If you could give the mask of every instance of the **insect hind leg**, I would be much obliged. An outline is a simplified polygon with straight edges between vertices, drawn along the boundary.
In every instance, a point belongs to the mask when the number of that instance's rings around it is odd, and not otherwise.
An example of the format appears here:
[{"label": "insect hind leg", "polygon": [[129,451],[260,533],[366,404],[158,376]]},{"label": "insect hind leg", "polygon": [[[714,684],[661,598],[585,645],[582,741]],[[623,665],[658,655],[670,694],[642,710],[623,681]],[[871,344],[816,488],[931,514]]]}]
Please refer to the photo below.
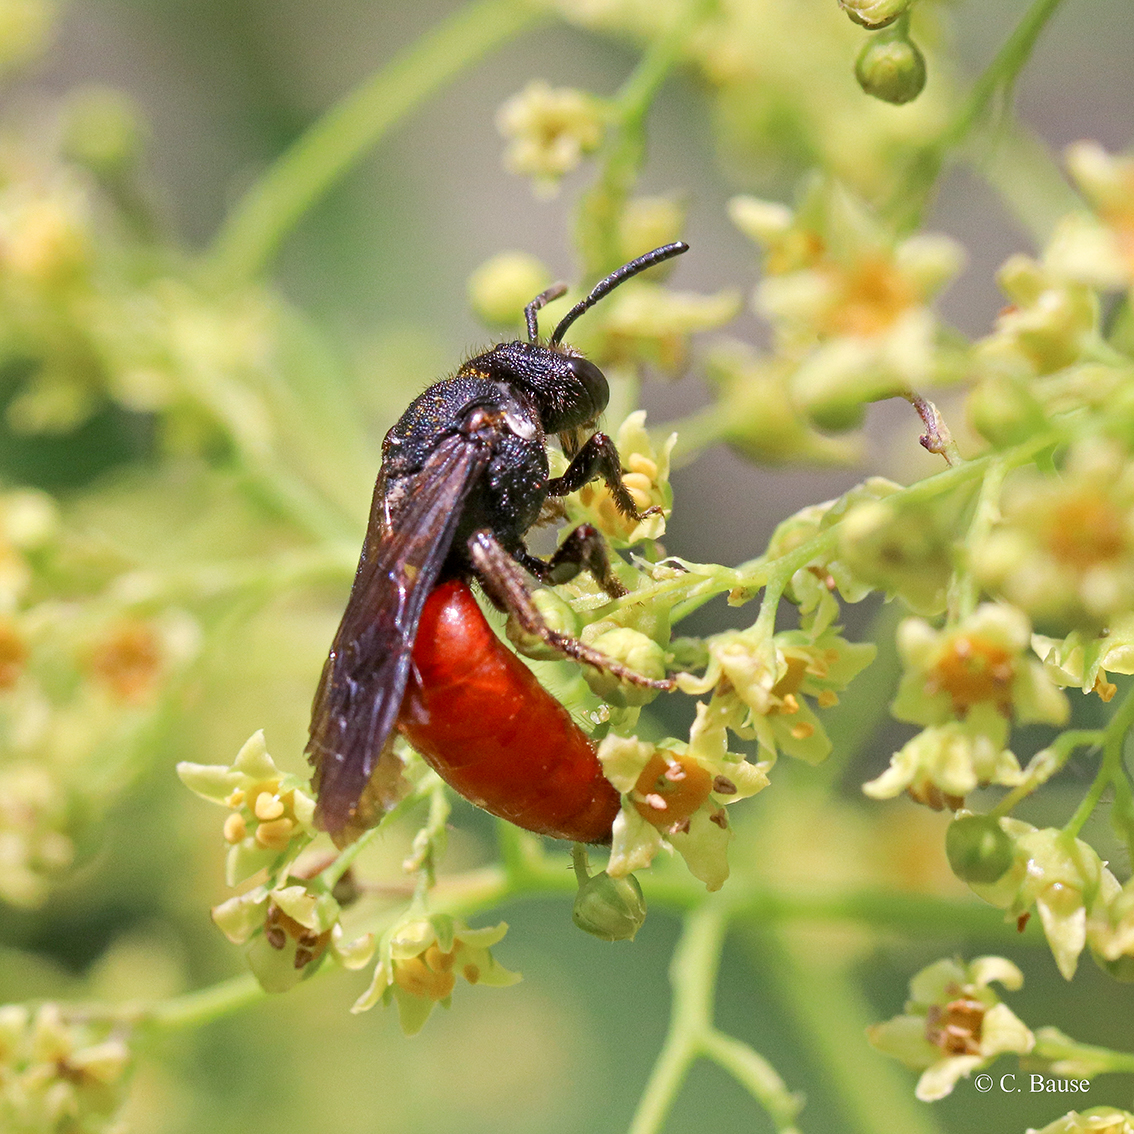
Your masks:
[{"label": "insect hind leg", "polygon": [[473,533],[468,544],[470,557],[478,579],[488,596],[499,608],[512,614],[525,632],[537,638],[556,653],[606,672],[631,684],[666,691],[672,691],[677,685],[672,678],[652,679],[618,662],[574,637],[555,630],[547,625],[533,600],[520,566],[489,530],[483,529]]}]

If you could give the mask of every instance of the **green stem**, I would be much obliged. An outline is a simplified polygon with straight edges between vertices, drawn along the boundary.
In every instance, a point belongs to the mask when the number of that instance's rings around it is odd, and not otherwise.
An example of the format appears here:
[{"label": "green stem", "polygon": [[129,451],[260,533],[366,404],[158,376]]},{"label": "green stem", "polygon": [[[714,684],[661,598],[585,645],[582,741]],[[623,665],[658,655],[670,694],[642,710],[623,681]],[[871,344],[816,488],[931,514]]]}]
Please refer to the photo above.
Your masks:
[{"label": "green stem", "polygon": [[899,188],[892,204],[900,229],[909,229],[917,227],[931,191],[938,179],[949,153],[965,140],[979,121],[987,115],[998,96],[1007,102],[1017,78],[1030,57],[1040,34],[1064,0],[1035,0],[990,64],[976,81],[962,107],[932,146],[922,152],[905,184]]},{"label": "green stem", "polygon": [[668,1033],[630,1127],[630,1134],[656,1134],[661,1131],[691,1066],[701,1055],[712,1059],[744,1085],[769,1114],[778,1132],[794,1134],[793,1121],[802,1101],[791,1093],[769,1063],[745,1044],[714,1029],[712,1021],[716,979],[728,924],[727,908],[712,899],[687,915],[683,933],[670,965],[670,979],[674,996]]},{"label": "green stem", "polygon": [[1064,766],[1076,748],[1102,745],[1105,735],[1104,730],[1068,730],[1055,739],[1047,750],[1055,755],[1050,763],[1036,767],[1040,754],[1029,764],[1024,780],[1005,795],[988,813],[992,817],[1007,816],[1017,804],[1033,792]]},{"label": "green stem", "polygon": [[349,168],[424,101],[491,50],[509,40],[538,17],[538,9],[519,0],[473,0],[407,48],[320,118],[281,156],[241,199],[217,236],[207,258],[207,268],[221,288],[238,287],[256,278],[299,219]]},{"label": "green stem", "polygon": [[965,538],[962,562],[949,587],[948,604],[950,621],[958,622],[968,617],[975,611],[981,592],[981,588],[968,561],[968,551],[988,535],[1000,515],[999,507],[1003,484],[1009,470],[1008,463],[994,461],[989,467],[981,482],[981,487],[974,513]]},{"label": "green stem", "polygon": [[618,239],[618,227],[627,199],[645,158],[645,118],[663,82],[685,53],[690,35],[711,8],[714,0],[691,0],[668,31],[652,42],[640,62],[611,102],[611,116],[614,124],[604,153],[599,180],[580,200],[577,225],[578,243],[588,273],[597,277],[616,266],[623,258]]},{"label": "green stem", "polygon": [[204,988],[180,995],[138,1011],[134,1018],[135,1024],[147,1030],[172,1031],[194,1028],[231,1014],[261,1000],[267,995],[251,973],[246,973]]},{"label": "green stem", "polygon": [[1078,1068],[1060,1068],[1059,1064],[1078,1064],[1088,1077],[1104,1073],[1134,1073],[1134,1054],[1078,1042],[1053,1027],[1044,1027],[1036,1030],[1036,1044],[1029,1060],[1039,1060],[1056,1065],[1051,1068],[1055,1073],[1075,1077]]},{"label": "green stem", "polygon": [[1094,781],[1086,795],[1063,830],[1069,835],[1076,838],[1086,821],[1100,801],[1108,785],[1122,782],[1124,775],[1122,764],[1122,754],[1127,735],[1134,724],[1134,686],[1133,684],[1103,732],[1103,758]]}]

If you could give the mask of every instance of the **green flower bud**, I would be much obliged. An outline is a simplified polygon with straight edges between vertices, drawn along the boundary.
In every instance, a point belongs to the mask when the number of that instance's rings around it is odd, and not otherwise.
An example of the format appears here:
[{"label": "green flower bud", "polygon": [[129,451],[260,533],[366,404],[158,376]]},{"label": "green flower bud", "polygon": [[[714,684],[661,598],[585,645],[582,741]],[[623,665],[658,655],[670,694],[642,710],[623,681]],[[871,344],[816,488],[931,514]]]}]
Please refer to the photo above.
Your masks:
[{"label": "green flower bud", "polygon": [[865,93],[888,103],[902,105],[915,99],[924,89],[927,76],[924,56],[913,42],[904,36],[885,34],[873,38],[862,48],[855,65],[856,79]]},{"label": "green flower bud", "polygon": [[[579,621],[571,607],[551,588],[544,587],[534,591],[531,597],[546,624],[550,629],[572,637],[577,637],[579,633]],[[562,660],[562,654],[548,646],[538,635],[528,633],[513,616],[509,616],[505,630],[507,637],[519,653],[534,660]]]},{"label": "green flower bud", "polygon": [[1012,840],[994,817],[980,815],[964,815],[954,820],[946,831],[946,852],[952,871],[961,879],[967,882],[991,883],[1001,878],[1012,865],[1014,856]]},{"label": "green flower bud", "polygon": [[848,396],[843,396],[824,401],[817,401],[806,405],[807,417],[819,429],[835,433],[847,432],[861,427],[865,414],[865,404],[861,401]]},{"label": "green flower bud", "polygon": [[930,510],[905,508],[885,500],[867,501],[855,505],[847,514],[840,528],[840,557],[857,579],[901,597],[908,607],[919,613],[935,614],[944,609],[946,588],[951,574],[953,557],[952,540],[937,517]]},{"label": "green flower bud", "polygon": [[119,91],[103,88],[91,88],[80,92],[71,100],[65,125],[64,146],[67,156],[101,176],[112,177],[130,169],[136,162],[141,148],[142,130],[137,109],[131,100]]},{"label": "green flower bud", "polygon": [[1033,436],[1047,424],[1041,405],[1022,380],[1002,375],[985,379],[977,385],[970,395],[967,406],[969,420],[975,430],[996,447],[1006,447],[1020,443]]},{"label": "green flower bud", "polygon": [[865,27],[876,29],[885,27],[896,20],[911,7],[913,0],[839,0],[840,6],[853,21]]},{"label": "green flower bud", "polygon": [[[665,652],[659,644],[640,631],[624,627],[603,630],[593,637],[584,634],[584,640],[610,658],[649,678],[661,680],[665,677]],[[608,703],[621,707],[638,706],[649,703],[658,695],[656,689],[629,684],[611,673],[588,666],[584,671],[585,680],[594,693]]]},{"label": "green flower bud", "polygon": [[573,921],[581,929],[605,941],[632,940],[645,920],[646,906],[641,888],[633,874],[617,879],[610,877],[605,871],[592,877],[580,887],[573,909]]}]

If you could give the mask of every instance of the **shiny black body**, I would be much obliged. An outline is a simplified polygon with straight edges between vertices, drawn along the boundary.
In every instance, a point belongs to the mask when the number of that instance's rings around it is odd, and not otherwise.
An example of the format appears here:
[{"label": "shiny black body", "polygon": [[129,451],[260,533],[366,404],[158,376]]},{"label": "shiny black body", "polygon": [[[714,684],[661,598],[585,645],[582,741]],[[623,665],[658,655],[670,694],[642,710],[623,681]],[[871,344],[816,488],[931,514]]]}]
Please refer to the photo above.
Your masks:
[{"label": "shiny black body", "polygon": [[[452,577],[477,578],[494,602],[509,609],[566,655],[622,673],[624,669],[574,640],[543,629],[522,579],[521,566],[540,579],[561,581],[587,566],[613,594],[616,585],[594,531],[576,532],[548,563],[529,555],[523,542],[549,496],[564,495],[600,475],[623,511],[637,515],[623,484],[616,450],[606,435],[595,433],[575,451],[576,433],[593,426],[610,396],[605,378],[595,365],[559,342],[572,321],[626,278],[687,249],[676,243],[639,258],[606,278],[562,320],[546,345],[538,343],[535,312],[564,289],[550,288],[526,308],[530,340],[500,344],[466,362],[454,376],[429,386],[386,435],[366,536],[349,601],[316,692],[308,747],[318,799],[316,821],[342,841],[371,824],[397,800],[400,765],[389,750],[412,663],[412,650],[424,601],[439,582]],[[547,436],[558,434],[572,459],[563,477],[549,477]],[[626,671],[628,680],[646,680]]]}]

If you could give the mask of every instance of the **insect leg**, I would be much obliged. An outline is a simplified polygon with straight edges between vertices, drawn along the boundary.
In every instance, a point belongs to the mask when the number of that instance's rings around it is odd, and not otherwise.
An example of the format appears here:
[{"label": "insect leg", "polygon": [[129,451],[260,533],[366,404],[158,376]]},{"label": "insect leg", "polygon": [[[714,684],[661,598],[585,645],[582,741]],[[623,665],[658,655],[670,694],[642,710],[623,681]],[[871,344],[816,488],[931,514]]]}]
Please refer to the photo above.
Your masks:
[{"label": "insect leg", "polygon": [[607,672],[632,684],[667,691],[674,689],[676,684],[672,679],[649,679],[571,636],[557,631],[546,625],[529,592],[521,567],[504,548],[490,530],[482,529],[473,533],[468,544],[471,561],[487,595],[499,608],[512,614],[525,632],[537,637],[551,649],[564,656]]},{"label": "insect leg", "polygon": [[554,585],[567,582],[574,578],[583,570],[589,571],[605,592],[614,599],[628,593],[612,570],[606,542],[597,528],[590,524],[581,524],[571,532],[547,562],[525,552],[516,558],[531,574],[542,582]]},{"label": "insect leg", "polygon": [[639,512],[630,493],[622,482],[622,468],[618,452],[614,443],[606,434],[599,432],[592,435],[573,457],[563,475],[551,479],[548,484],[548,494],[552,496],[563,496],[577,490],[594,479],[601,477],[609,490],[619,511],[634,520],[640,520],[650,515],[659,514],[661,509],[655,506]]}]

